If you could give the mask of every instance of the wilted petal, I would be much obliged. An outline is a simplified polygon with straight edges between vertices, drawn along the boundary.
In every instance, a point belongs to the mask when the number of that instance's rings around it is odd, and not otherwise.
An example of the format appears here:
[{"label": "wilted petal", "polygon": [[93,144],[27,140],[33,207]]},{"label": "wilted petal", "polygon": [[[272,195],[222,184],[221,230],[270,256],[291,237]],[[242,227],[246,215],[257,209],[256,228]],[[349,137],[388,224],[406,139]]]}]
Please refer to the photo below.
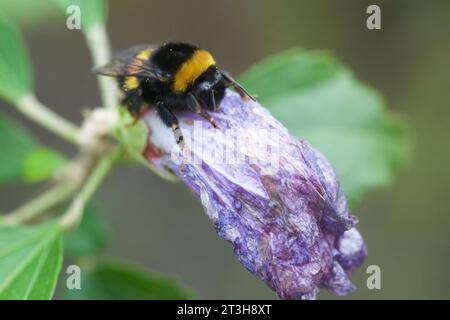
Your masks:
[{"label": "wilted petal", "polygon": [[360,266],[363,262],[367,254],[367,248],[361,235],[355,227],[344,232],[338,239],[336,249],[337,251],[336,255],[336,259],[340,264],[347,272],[352,271]]},{"label": "wilted petal", "polygon": [[219,235],[232,244],[237,257],[247,270],[261,278],[283,299],[314,299],[321,285],[338,294],[345,294],[355,289],[348,278],[348,272],[359,266],[367,255],[363,239],[354,227],[358,220],[349,214],[345,197],[340,188],[336,173],[324,157],[307,142],[293,137],[268,111],[252,101],[244,101],[235,93],[228,91],[219,111],[213,115],[220,129],[213,129],[207,121],[190,113],[176,113],[181,120],[180,125],[185,136],[189,157],[183,161],[183,156],[174,139],[171,130],[163,126],[154,112],[150,111],[145,118],[151,130],[147,158],[162,169],[171,171],[180,177],[200,199],[207,214],[214,224]]},{"label": "wilted petal", "polygon": [[351,282],[347,274],[342,267],[337,261],[334,261],[331,270],[324,278],[322,285],[328,289],[332,292],[337,295],[344,295],[349,293],[355,290],[355,286]]}]

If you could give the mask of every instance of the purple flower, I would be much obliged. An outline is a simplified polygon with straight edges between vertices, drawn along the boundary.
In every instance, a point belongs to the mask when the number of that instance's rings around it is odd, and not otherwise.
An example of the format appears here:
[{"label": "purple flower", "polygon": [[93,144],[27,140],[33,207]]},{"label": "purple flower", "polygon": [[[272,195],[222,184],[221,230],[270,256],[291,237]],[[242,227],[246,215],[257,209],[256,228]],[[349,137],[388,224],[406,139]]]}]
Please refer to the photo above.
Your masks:
[{"label": "purple flower", "polygon": [[212,113],[219,128],[215,129],[204,119],[191,113],[177,113],[186,143],[184,156],[176,144],[171,129],[164,127],[152,110],[144,117],[150,128],[149,145],[146,155],[148,159],[159,168],[173,172],[199,197],[206,213],[215,225],[218,235],[232,244],[237,257],[247,270],[260,278],[283,299],[315,299],[319,287],[324,287],[338,295],[344,295],[356,289],[348,278],[348,273],[360,266],[366,255],[366,247],[360,233],[354,228],[358,220],[349,214],[346,201],[335,172],[323,155],[305,141],[292,137],[284,126],[280,123],[265,109],[253,101],[244,101],[234,92],[228,91],[218,112]]}]

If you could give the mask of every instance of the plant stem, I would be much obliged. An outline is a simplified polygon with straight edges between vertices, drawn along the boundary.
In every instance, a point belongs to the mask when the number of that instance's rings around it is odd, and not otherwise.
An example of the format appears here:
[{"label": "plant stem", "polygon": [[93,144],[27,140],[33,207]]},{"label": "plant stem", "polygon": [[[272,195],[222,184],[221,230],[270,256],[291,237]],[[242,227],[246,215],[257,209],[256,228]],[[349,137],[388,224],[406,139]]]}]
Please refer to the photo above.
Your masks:
[{"label": "plant stem", "polygon": [[30,94],[23,97],[18,101],[16,106],[18,110],[31,119],[47,129],[52,132],[72,143],[76,143],[77,136],[79,131],[78,127],[67,120],[63,118],[39,102],[33,94]]},{"label": "plant stem", "polygon": [[[111,58],[111,52],[109,40],[104,24],[99,24],[92,27],[84,33],[86,37],[86,40],[92,56],[94,66],[97,67],[107,64]],[[111,78],[103,76],[97,76],[98,80],[103,104],[107,109],[114,109],[117,105],[117,93],[115,81]]]},{"label": "plant stem", "polygon": [[46,191],[44,193],[10,213],[3,219],[1,221],[1,225],[15,225],[34,218],[43,212],[44,212],[58,204],[62,202],[71,196],[76,189],[76,185],[69,183],[61,183]]},{"label": "plant stem", "polygon": [[59,222],[63,230],[67,232],[71,230],[77,226],[81,220],[84,211],[84,207],[93,195],[103,180],[107,175],[113,166],[122,154],[123,152],[122,148],[118,147],[101,157],[99,161],[79,192],[74,199],[66,212],[60,218]]}]

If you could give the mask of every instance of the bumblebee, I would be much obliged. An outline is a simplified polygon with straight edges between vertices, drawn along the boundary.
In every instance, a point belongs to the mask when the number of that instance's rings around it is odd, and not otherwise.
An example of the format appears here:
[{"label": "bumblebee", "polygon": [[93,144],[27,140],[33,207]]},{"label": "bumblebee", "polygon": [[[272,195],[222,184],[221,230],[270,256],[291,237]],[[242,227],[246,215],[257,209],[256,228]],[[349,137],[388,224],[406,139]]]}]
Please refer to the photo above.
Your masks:
[{"label": "bumblebee", "polygon": [[214,59],[208,51],[187,43],[165,43],[161,45],[145,45],[135,46],[124,50],[115,55],[110,63],[94,70],[95,74],[116,77],[122,96],[122,102],[137,122],[143,112],[150,108],[155,108],[158,115],[164,124],[172,129],[177,143],[182,146],[184,141],[175,112],[180,111],[189,111],[200,115],[209,121],[213,127],[217,128],[215,121],[208,111],[214,112],[218,109],[225,94],[225,88],[232,86],[240,95],[242,99],[255,99],[229,75],[217,67]]}]

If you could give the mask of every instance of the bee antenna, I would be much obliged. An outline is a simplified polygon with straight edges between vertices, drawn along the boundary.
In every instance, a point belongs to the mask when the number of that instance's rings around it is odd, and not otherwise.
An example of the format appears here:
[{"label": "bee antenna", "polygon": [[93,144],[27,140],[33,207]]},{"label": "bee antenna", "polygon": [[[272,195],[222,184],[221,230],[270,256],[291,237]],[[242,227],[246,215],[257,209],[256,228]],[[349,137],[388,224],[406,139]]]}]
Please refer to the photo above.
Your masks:
[{"label": "bee antenna", "polygon": [[229,85],[233,86],[236,91],[238,92],[242,99],[243,98],[249,98],[254,101],[256,102],[256,99],[244,88],[233,78],[226,72],[222,71],[221,72],[223,76],[229,84]]}]

